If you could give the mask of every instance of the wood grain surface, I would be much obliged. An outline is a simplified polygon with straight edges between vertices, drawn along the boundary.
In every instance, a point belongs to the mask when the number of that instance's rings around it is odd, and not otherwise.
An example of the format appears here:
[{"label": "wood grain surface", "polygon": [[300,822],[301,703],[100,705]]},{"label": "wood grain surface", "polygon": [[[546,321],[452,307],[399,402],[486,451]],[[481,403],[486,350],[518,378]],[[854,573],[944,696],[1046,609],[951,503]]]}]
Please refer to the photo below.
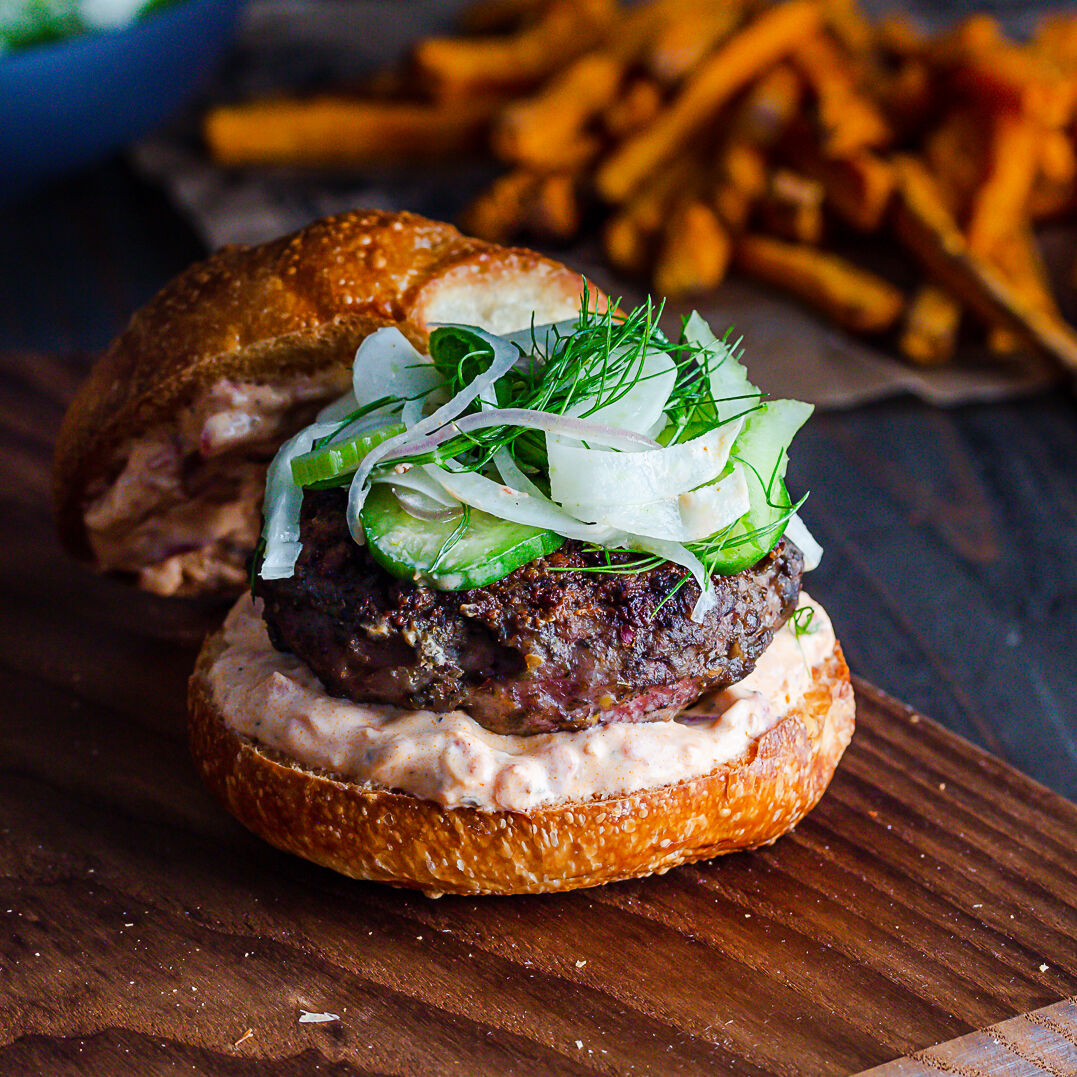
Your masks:
[{"label": "wood grain surface", "polygon": [[861,1073],[858,1077],[934,1077],[940,1073],[968,1077],[1071,1077],[1077,1073],[1077,999],[1067,999],[922,1051]]},{"label": "wood grain surface", "polygon": [[[770,848],[603,889],[550,897],[441,901],[347,880],[277,852],[244,833],[198,786],[184,743],[184,685],[201,633],[221,615],[220,607],[153,600],[68,562],[53,538],[47,487],[50,440],[85,362],[24,353],[0,355],[0,701],[0,1073],[460,1074],[843,1074],[879,1064],[1077,993],[1077,807],[860,682],[860,730],[820,808],[793,834]],[[335,1015],[324,1022],[302,1022],[303,1012]]]}]

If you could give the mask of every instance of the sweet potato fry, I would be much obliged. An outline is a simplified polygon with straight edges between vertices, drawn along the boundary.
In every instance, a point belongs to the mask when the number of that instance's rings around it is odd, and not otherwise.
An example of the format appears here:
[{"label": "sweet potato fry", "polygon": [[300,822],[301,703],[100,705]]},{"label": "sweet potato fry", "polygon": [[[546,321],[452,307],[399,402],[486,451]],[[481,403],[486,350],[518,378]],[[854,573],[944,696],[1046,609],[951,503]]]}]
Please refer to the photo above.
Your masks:
[{"label": "sweet potato fry", "polygon": [[602,117],[602,125],[607,134],[616,139],[620,139],[636,132],[652,121],[662,107],[662,95],[656,83],[648,78],[637,78],[632,80],[624,91],[606,110]]},{"label": "sweet potato fry", "polygon": [[929,64],[921,57],[915,56],[902,60],[893,71],[881,71],[876,74],[873,86],[874,96],[894,131],[897,141],[910,140],[918,136],[928,124],[937,108],[933,73]]},{"label": "sweet potato fry", "polygon": [[787,243],[761,236],[743,236],[735,245],[735,263],[747,273],[801,297],[844,328],[865,333],[883,332],[890,328],[902,313],[904,302],[901,292],[887,281],[833,254],[811,247]]},{"label": "sweet potato fry", "polygon": [[750,142],[732,136],[726,143],[721,152],[716,171],[719,180],[726,182],[740,191],[750,200],[755,200],[764,194],[768,185],[768,169],[766,159],[761,150]]},{"label": "sweet potato fry", "polygon": [[700,201],[689,201],[677,207],[667,223],[654,269],[654,283],[659,295],[678,297],[713,289],[723,280],[729,264],[731,243],[728,234],[712,209]]},{"label": "sweet potato fry", "polygon": [[1026,221],[997,244],[993,250],[992,261],[1002,274],[1010,281],[1016,292],[1035,308],[1057,317],[1061,316],[1057,302],[1051,290],[1047,268],[1037,241]]},{"label": "sweet potato fry", "polygon": [[537,236],[559,242],[564,242],[573,238],[580,229],[581,211],[575,176],[563,173],[543,176],[537,188],[525,224],[526,229]]},{"label": "sweet potato fry", "polygon": [[703,7],[688,11],[681,17],[670,21],[660,30],[645,56],[645,67],[659,83],[669,86],[676,84],[695,68],[703,58],[735,29],[741,18],[741,6],[735,2]]},{"label": "sweet potato fry", "polygon": [[670,215],[671,208],[677,200],[692,197],[702,188],[706,177],[706,170],[697,156],[688,154],[673,161],[669,167],[651,176],[609,220],[604,231],[604,247],[612,264],[626,273],[642,274],[646,269],[664,223]]},{"label": "sweet potato fry", "polygon": [[494,126],[492,140],[495,151],[506,161],[539,170],[549,170],[580,164],[582,131],[590,119],[610,105],[615,98],[623,75],[623,62],[599,51],[587,54],[571,63],[548,83],[536,96],[511,104],[502,111]]},{"label": "sweet potato fry", "polygon": [[927,38],[920,26],[907,17],[899,14],[891,13],[879,20],[874,29],[874,40],[877,48],[895,57],[904,58],[921,58],[927,47]]},{"label": "sweet potato fry", "polygon": [[919,289],[907,307],[900,343],[901,352],[916,364],[927,366],[944,363],[952,357],[961,320],[961,305],[949,292],[931,283],[925,283]]},{"label": "sweet potato fry", "polygon": [[728,101],[730,97],[761,72],[790,52],[796,43],[818,26],[821,13],[813,0],[791,0],[781,6],[768,10],[734,36],[699,66],[670,106],[650,127],[627,141],[608,158],[596,174],[596,187],[608,202],[621,203],[661,163],[675,155],[679,147]]},{"label": "sweet potato fry", "polygon": [[779,168],[772,174],[768,190],[760,202],[760,216],[766,231],[777,237],[800,243],[819,244],[823,233],[823,211],[824,190],[821,183],[785,168]]},{"label": "sweet potato fry", "polygon": [[499,177],[467,207],[461,217],[461,225],[466,232],[491,242],[505,243],[522,230],[530,214],[538,192],[541,177],[527,170],[519,169]]},{"label": "sweet potato fry", "polygon": [[264,165],[324,166],[359,165],[434,158],[478,148],[484,138],[494,101],[474,102],[449,108],[433,105],[324,97],[303,100],[275,100],[215,108],[205,119],[203,135],[216,162],[229,166]]},{"label": "sweet potato fry", "polygon": [[1077,136],[1057,129],[1042,132],[1038,142],[1038,163],[1040,175],[1052,184],[1071,185],[1077,177]]},{"label": "sweet potato fry", "polygon": [[747,196],[744,191],[728,183],[717,183],[713,191],[711,201],[723,223],[732,234],[740,234],[748,224],[754,205],[754,200]]},{"label": "sweet potato fry", "polygon": [[653,236],[631,213],[621,210],[608,219],[603,229],[602,239],[605,256],[614,269],[626,275],[639,276],[644,274],[648,266],[652,244]]},{"label": "sweet potato fry", "polygon": [[1034,39],[1037,48],[1061,65],[1077,64],[1077,16],[1057,11],[1043,17],[1038,24]]},{"label": "sweet potato fry", "polygon": [[[624,8],[616,24],[616,31],[610,34],[605,47],[619,58],[631,63],[643,63],[648,51],[654,42],[668,26],[682,20],[694,18],[699,12],[710,10],[715,6],[713,0],[647,0]],[[738,8],[744,0],[730,0]]]},{"label": "sweet potato fry", "polygon": [[696,154],[686,154],[665,169],[649,178],[624,207],[629,212],[646,228],[656,232],[661,228],[672,207],[676,202],[697,196],[705,181],[708,171],[707,167]]},{"label": "sweet potato fry", "polygon": [[[1053,301],[1045,303],[1039,280],[1046,280],[1045,273],[1037,274],[1038,250],[1022,225],[1038,165],[1037,147],[1038,125],[1023,116],[1004,112],[996,116],[992,131],[984,183],[973,195],[967,232],[969,252],[991,263],[1013,290],[1016,297],[1030,309],[1058,317]],[[1023,338],[1009,326],[996,324],[988,330],[988,347],[993,354],[1008,355],[1020,350]]]},{"label": "sweet potato fry", "polygon": [[986,341],[988,351],[995,356],[1011,357],[1019,353],[1026,348],[1022,335],[1008,327],[1001,325],[995,325],[988,330]]},{"label": "sweet potato fry", "polygon": [[823,8],[827,27],[851,56],[862,57],[869,56],[873,45],[873,33],[871,25],[862,13],[855,0],[823,0]]},{"label": "sweet potato fry", "polygon": [[[1053,318],[1060,319],[1061,314],[1051,289],[1047,271],[1039,246],[1027,223],[1000,240],[992,251],[991,262],[1008,282],[1016,295],[1031,308]],[[993,354],[1009,355],[1021,349],[1022,338],[1008,327],[996,325],[988,333],[988,345]]]},{"label": "sweet potato fry", "polygon": [[978,113],[965,108],[952,108],[939,125],[928,134],[924,142],[924,157],[949,210],[957,219],[965,219],[975,194],[983,182],[991,150],[991,125]]},{"label": "sweet potato fry", "polygon": [[966,59],[971,56],[986,53],[1005,44],[1006,40],[998,20],[991,14],[980,12],[966,17],[950,30],[936,39],[931,48],[932,54],[942,62]]},{"label": "sweet potato fry", "polygon": [[981,49],[950,57],[950,84],[956,92],[969,95],[991,109],[1006,109],[1023,113],[1036,119],[1048,128],[1064,127],[1073,114],[1077,92],[1077,84],[1031,49],[1023,48],[1005,42],[988,49]]},{"label": "sweet potato fry", "polygon": [[1061,130],[1048,130],[1040,133],[1037,153],[1038,169],[1029,198],[1028,208],[1030,217],[1037,221],[1054,217],[1077,208],[1077,145],[1073,136]]},{"label": "sweet potato fry", "polygon": [[742,231],[754,206],[768,188],[768,169],[766,160],[761,150],[752,143],[732,136],[727,141],[719,155],[714,174],[712,201],[726,227],[734,233]]},{"label": "sweet potato fry", "polygon": [[568,60],[589,50],[605,32],[615,12],[614,0],[553,0],[535,23],[513,35],[476,38],[427,38],[415,47],[413,59],[417,70],[439,98],[461,100],[482,89],[495,88],[523,90],[534,86],[549,76]]},{"label": "sweet potato fry", "polygon": [[782,137],[796,116],[802,102],[802,88],[798,75],[788,63],[780,63],[760,78],[745,94],[730,122],[730,129],[734,137],[764,147],[771,147]]},{"label": "sweet potato fry", "polygon": [[991,324],[998,322],[1012,329],[1065,369],[1077,374],[1077,334],[1057,317],[1034,309],[1021,297],[994,267],[970,251],[964,236],[946,206],[930,174],[918,160],[904,155],[895,158],[899,189],[894,216],[895,230],[899,239],[930,275]]},{"label": "sweet potato fry", "polygon": [[986,173],[983,183],[973,196],[967,229],[969,250],[974,254],[989,258],[1001,240],[1019,230],[1020,222],[1024,220],[1030,193],[1037,169],[1037,125],[1025,116],[1002,112],[996,118],[993,130]]},{"label": "sweet potato fry", "polygon": [[822,149],[825,156],[843,157],[862,150],[878,148],[889,143],[891,136],[889,124],[872,101],[860,93],[851,75],[849,58],[829,39],[820,33],[803,39],[792,53],[792,63],[804,79],[816,102]]},{"label": "sweet potato fry", "polygon": [[813,140],[802,130],[794,130],[782,144],[786,155],[798,170],[821,183],[825,190],[828,204],[848,223],[859,231],[874,232],[880,227],[891,200],[894,188],[893,170],[887,160],[867,150],[844,158],[826,158],[819,151]]},{"label": "sweet potato fry", "polygon": [[889,162],[874,154],[866,151],[849,157],[820,161],[816,170],[808,170],[823,183],[830,203],[841,216],[854,227],[865,232],[875,231],[879,226],[890,203],[894,188],[894,174]]}]

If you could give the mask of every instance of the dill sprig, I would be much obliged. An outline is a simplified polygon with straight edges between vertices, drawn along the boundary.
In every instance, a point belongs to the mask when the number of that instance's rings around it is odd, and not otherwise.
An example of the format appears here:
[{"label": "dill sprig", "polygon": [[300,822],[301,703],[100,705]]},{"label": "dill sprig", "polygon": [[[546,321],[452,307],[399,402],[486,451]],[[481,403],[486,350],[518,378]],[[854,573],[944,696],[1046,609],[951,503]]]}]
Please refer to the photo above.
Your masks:
[{"label": "dill sprig", "polygon": [[811,634],[817,627],[813,625],[815,610],[810,606],[801,606],[795,610],[790,619],[792,623],[794,636],[799,640],[800,636]]},{"label": "dill sprig", "polygon": [[460,521],[443,544],[430,567],[430,572],[436,571],[444,559],[460,540],[470,527],[471,519],[471,507],[464,504]]},{"label": "dill sprig", "polygon": [[[567,331],[556,329],[540,335],[532,324],[529,347],[518,345],[521,359],[495,386],[497,406],[530,409],[563,415],[570,412],[585,419],[618,402],[640,385],[665,373],[647,373],[646,361],[656,350],[668,354],[675,367],[675,382],[664,410],[666,424],[658,439],[664,446],[687,440],[718,425],[718,403],[711,393],[711,374],[731,353],[725,349],[708,350],[670,342],[657,325],[663,309],[648,301],[624,315],[615,301],[600,311],[593,308],[585,288],[579,316]],[[394,465],[452,461],[456,471],[483,471],[500,449],[506,449],[520,468],[541,478],[547,469],[545,436],[537,431],[505,425],[460,434],[441,444],[435,452],[393,459]],[[492,358],[488,345],[476,336],[473,348],[438,360],[440,333],[451,334],[454,344],[467,338],[460,329],[435,330],[431,337],[431,352],[446,381],[444,392],[450,396],[463,389]],[[759,407],[757,395],[738,397],[746,402],[744,411],[724,421],[731,421]],[[464,414],[477,411],[483,406],[477,400]]]}]

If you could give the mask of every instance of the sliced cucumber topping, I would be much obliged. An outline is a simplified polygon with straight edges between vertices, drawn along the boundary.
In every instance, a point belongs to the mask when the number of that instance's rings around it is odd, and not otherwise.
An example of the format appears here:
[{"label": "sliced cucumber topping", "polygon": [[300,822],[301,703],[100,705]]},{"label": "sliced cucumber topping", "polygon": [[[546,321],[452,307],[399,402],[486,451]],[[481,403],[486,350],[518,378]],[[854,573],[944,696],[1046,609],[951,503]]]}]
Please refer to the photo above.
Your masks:
[{"label": "sliced cucumber topping", "polygon": [[554,532],[506,521],[475,509],[468,510],[446,520],[426,521],[413,517],[402,507],[388,484],[377,484],[368,495],[362,514],[363,527],[372,557],[392,575],[441,590],[464,590],[484,586],[502,578],[517,568],[560,547],[565,540]]},{"label": "sliced cucumber topping", "polygon": [[389,438],[404,432],[404,424],[397,423],[359,434],[345,440],[323,445],[292,460],[291,465],[293,481],[298,486],[305,487],[340,479],[356,471],[362,459],[376,446]]},{"label": "sliced cucumber topping", "polygon": [[750,414],[731,451],[731,458],[743,463],[749,490],[750,508],[723,540],[721,552],[707,561],[712,572],[725,575],[738,572],[753,565],[776,545],[784,531],[793,506],[784,482],[788,460],[787,449],[793,437],[813,411],[812,406],[798,401],[778,400],[766,403]]}]

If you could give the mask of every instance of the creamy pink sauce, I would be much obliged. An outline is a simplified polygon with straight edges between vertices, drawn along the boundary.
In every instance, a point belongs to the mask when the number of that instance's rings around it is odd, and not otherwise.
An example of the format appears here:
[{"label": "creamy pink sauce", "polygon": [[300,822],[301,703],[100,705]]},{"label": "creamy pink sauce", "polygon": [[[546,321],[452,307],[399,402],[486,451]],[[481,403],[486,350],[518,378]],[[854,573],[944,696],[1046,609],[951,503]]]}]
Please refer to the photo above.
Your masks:
[{"label": "creamy pink sauce", "polygon": [[791,622],[778,632],[751,675],[672,721],[599,725],[582,731],[521,737],[493,734],[460,710],[445,714],[403,710],[385,705],[362,705],[330,696],[305,663],[272,648],[257,604],[246,594],[232,609],[224,625],[225,647],[208,674],[212,693],[228,727],[309,767],[333,773],[379,789],[400,790],[448,807],[471,806],[486,810],[528,810],[561,802],[622,794],[701,776],[745,753],[752,741],[774,726],[804,695],[811,683],[811,670],[832,655],[836,641],[828,616],[804,594],[800,604],[813,610],[808,631],[795,635]]},{"label": "creamy pink sauce", "polygon": [[137,572],[143,588],[162,595],[241,585],[246,575],[242,564],[260,532],[266,463],[283,437],[297,427],[306,410],[343,390],[339,370],[318,376],[304,375],[278,385],[220,379],[175,415],[171,422],[148,430],[119,449],[122,467],[107,489],[95,492],[83,510],[87,536],[96,559],[103,568]]}]

